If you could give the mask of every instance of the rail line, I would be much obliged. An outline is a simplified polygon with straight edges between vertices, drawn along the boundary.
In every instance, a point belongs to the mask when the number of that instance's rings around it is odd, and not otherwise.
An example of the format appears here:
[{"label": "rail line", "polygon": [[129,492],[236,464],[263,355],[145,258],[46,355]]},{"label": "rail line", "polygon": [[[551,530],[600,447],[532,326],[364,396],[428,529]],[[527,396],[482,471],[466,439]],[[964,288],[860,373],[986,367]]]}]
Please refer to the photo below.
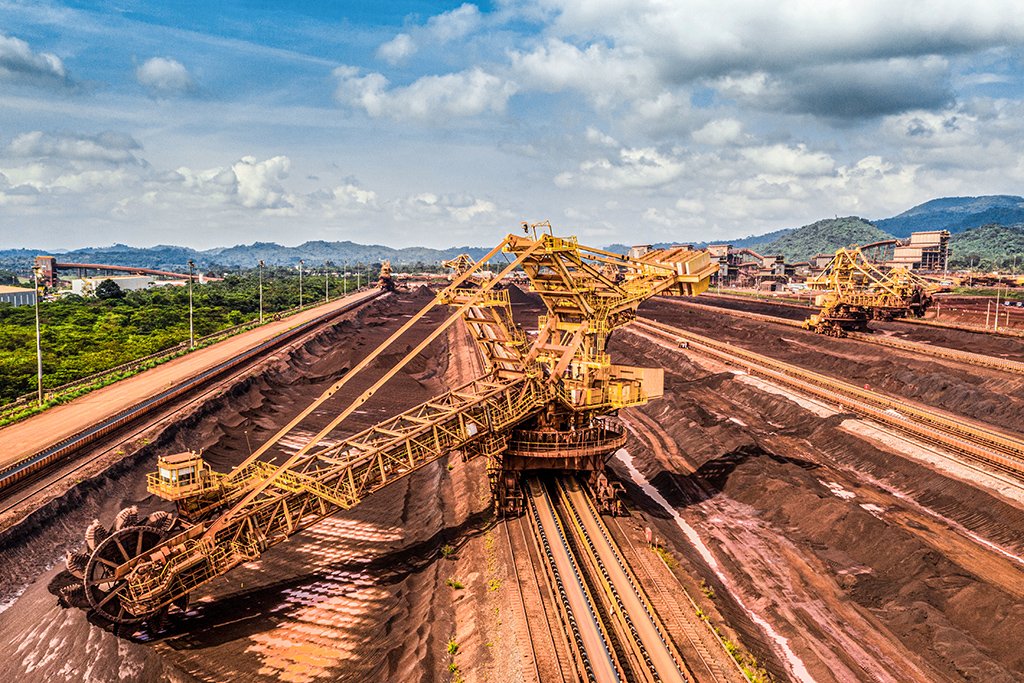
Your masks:
[{"label": "rail line", "polygon": [[[994,330],[972,325],[959,325],[952,323],[939,321],[932,319],[924,319],[908,317],[895,320],[893,322],[934,327],[975,333],[1018,338],[1024,337],[1024,331],[1012,329],[1000,330]],[[768,305],[798,309],[805,309],[812,312],[819,311],[818,307],[791,300],[774,300],[765,298],[732,294],[715,293],[713,297],[727,300],[760,303]]]},{"label": "rail line", "polygon": [[[850,331],[847,338],[859,341],[968,365],[987,368],[1024,376],[1024,362],[920,343],[886,336]],[[800,321],[768,315],[687,301],[682,301],[674,298],[664,300],[673,304],[716,313],[725,313],[737,317],[803,329]]]},{"label": "rail line", "polygon": [[646,318],[641,318],[635,323],[638,327],[678,342],[685,341],[689,348],[745,370],[750,374],[766,378],[845,409],[925,442],[938,446],[976,462],[1010,473],[1019,479],[1024,477],[1024,441],[1017,435],[1001,432],[960,417],[941,413],[906,400],[891,397],[749,351]]},{"label": "rail line", "polygon": [[[509,528],[514,524],[518,527],[524,542],[529,546],[521,517],[514,520],[507,520],[503,526],[519,600],[519,604],[526,632],[525,636],[529,646],[533,671],[538,683],[544,680],[540,671],[540,665],[537,649],[537,644],[540,634],[536,632],[540,624],[534,624],[528,609],[526,601],[523,595],[523,578],[520,573],[512,540],[512,533]],[[552,649],[551,653],[555,658],[555,663],[560,680],[567,683],[567,679],[557,656],[558,651],[553,632],[545,609],[543,621],[547,628],[544,646],[550,643]],[[533,580],[532,584],[536,587],[539,595],[543,596],[544,592],[541,582],[536,573],[536,568],[531,559],[529,563]],[[544,600],[539,600],[540,604],[535,606],[543,609]]]},{"label": "rail line", "polygon": [[601,683],[624,681],[624,673],[613,650],[607,630],[599,616],[594,600],[585,582],[580,568],[570,548],[566,532],[551,500],[541,484],[535,480],[530,482],[527,500],[528,508],[545,571],[557,596],[563,627],[569,639],[578,672],[585,680]]},{"label": "rail line", "polygon": [[573,644],[580,674],[588,681],[689,682],[694,678],[648,598],[589,497],[574,480],[556,480],[548,487],[535,479],[529,483],[528,507],[538,546],[543,550],[549,577],[557,592],[566,633]]},{"label": "rail line", "polygon": [[[12,509],[52,482],[48,481],[40,485],[39,479],[55,468],[68,463],[74,454],[110,435],[129,428],[145,418],[153,416],[163,409],[177,405],[172,414],[205,399],[220,381],[287,345],[315,331],[339,317],[379,297],[383,292],[373,292],[346,305],[300,324],[230,359],[216,365],[59,442],[0,469],[0,494],[5,498],[0,514]],[[85,462],[75,464],[72,469],[61,472],[61,477],[76,473],[101,454]],[[157,420],[133,431],[128,437],[140,434],[161,420]],[[198,391],[205,391],[200,395],[194,395]]]}]

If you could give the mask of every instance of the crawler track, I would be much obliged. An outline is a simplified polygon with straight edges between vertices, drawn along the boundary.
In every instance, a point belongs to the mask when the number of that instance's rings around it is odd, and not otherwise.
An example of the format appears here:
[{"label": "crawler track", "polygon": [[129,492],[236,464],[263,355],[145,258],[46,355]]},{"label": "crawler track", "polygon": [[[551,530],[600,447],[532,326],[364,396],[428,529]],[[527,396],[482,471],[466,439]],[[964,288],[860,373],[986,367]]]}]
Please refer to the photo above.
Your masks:
[{"label": "crawler track", "polygon": [[[996,370],[1024,376],[1024,362],[926,344],[880,335],[852,331],[847,333],[847,338],[866,343],[893,348],[923,356],[927,356],[962,364]],[[681,300],[666,297],[665,301],[676,305],[758,321],[798,328],[803,328],[800,321],[785,318]]]},{"label": "crawler track", "polygon": [[640,318],[636,324],[638,328],[678,343],[685,340],[690,349],[743,369],[750,373],[790,387],[870,419],[885,426],[964,457],[969,460],[1012,474],[1018,480],[1024,479],[1024,441],[1019,436],[998,431],[967,420],[961,417],[938,412],[917,404],[858,387],[842,381],[646,318]]},{"label": "crawler track", "polygon": [[376,299],[383,292],[374,292],[361,299],[301,324],[197,375],[181,382],[146,400],[122,411],[99,423],[0,470],[0,514],[7,512],[59,479],[71,476],[116,446],[91,454],[90,458],[75,458],[89,447],[116,436],[120,442],[142,433],[162,421],[171,419],[185,408],[200,403],[222,387],[224,382],[289,344],[319,332],[323,328],[334,323],[337,318]]}]

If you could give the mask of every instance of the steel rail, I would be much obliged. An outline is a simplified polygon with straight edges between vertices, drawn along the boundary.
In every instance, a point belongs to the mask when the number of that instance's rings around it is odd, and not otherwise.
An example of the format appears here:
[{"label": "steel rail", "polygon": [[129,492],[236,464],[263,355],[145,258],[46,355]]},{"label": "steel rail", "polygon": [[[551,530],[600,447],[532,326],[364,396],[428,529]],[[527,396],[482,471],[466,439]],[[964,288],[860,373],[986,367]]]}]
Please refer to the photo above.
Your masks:
[{"label": "steel rail", "polygon": [[688,347],[731,365],[742,367],[748,372],[791,387],[894,429],[976,461],[1024,479],[1024,441],[1019,436],[1001,432],[957,416],[943,414],[906,400],[891,397],[749,351],[646,318],[641,318],[634,325],[678,341],[687,341]]},{"label": "steel rail", "polygon": [[[519,598],[519,603],[528,640],[534,674],[538,683],[542,683],[542,679],[537,654],[536,639],[534,635],[534,627],[531,623],[522,588],[522,579],[518,566],[509,528],[513,521],[507,519],[502,525],[504,530],[511,564]],[[565,681],[564,672],[561,671],[561,664],[554,650],[556,646],[553,630],[545,618],[548,626],[547,630],[548,638],[553,649],[552,654],[559,669],[563,682]],[[538,593],[542,595],[543,591],[531,558],[526,558],[530,564],[533,577],[538,589]],[[519,527],[525,544],[527,540],[521,521]]]},{"label": "steel rail", "polygon": [[[904,351],[959,363],[992,369],[1020,375],[1024,375],[1024,362],[964,351],[885,336],[853,331],[848,331],[847,339],[898,349]],[[803,329],[801,321],[688,301],[683,301],[673,298],[665,301],[677,305],[711,312],[724,313],[737,317]]]},{"label": "steel rail", "polygon": [[[625,678],[613,652],[606,629],[598,615],[593,599],[587,588],[579,567],[570,549],[566,533],[548,493],[540,483],[531,480],[527,497],[528,505],[537,543],[554,589],[560,598],[559,605],[566,631],[569,636],[581,675],[587,680],[597,683],[621,682]],[[600,647],[594,648],[593,643],[600,643]]]},{"label": "steel rail", "polygon": [[0,492],[20,481],[45,470],[65,460],[76,452],[108,435],[133,423],[176,401],[189,393],[200,389],[238,369],[246,366],[313,330],[377,298],[383,292],[373,292],[368,295],[339,308],[302,323],[232,358],[222,362],[155,395],[93,425],[42,450],[24,457],[0,470]]},{"label": "steel rail", "polygon": [[692,674],[676,649],[648,597],[624,559],[622,554],[588,497],[579,490],[571,491],[561,480],[557,480],[555,486],[560,500],[568,515],[571,528],[582,543],[582,548],[599,575],[601,587],[611,603],[612,611],[622,622],[629,639],[628,645],[634,652],[644,667],[643,676],[650,681],[672,681],[686,683],[693,680]]},{"label": "steel rail", "polygon": [[[953,323],[937,321],[932,319],[908,318],[899,318],[890,322],[928,326],[946,329],[984,334],[1017,338],[1024,337],[1024,331],[1016,330],[993,330],[971,325],[957,325]],[[753,302],[782,307],[787,307],[812,311],[818,311],[818,307],[796,302],[792,300],[775,300],[753,296],[722,293],[714,293],[712,297],[734,301]]]}]

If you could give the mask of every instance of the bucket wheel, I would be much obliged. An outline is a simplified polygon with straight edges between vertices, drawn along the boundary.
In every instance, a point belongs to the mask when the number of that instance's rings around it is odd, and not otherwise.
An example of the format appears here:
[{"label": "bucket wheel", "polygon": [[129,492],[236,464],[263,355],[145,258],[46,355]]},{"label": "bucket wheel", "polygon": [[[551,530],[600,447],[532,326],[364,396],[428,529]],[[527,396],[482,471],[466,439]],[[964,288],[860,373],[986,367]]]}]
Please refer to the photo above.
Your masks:
[{"label": "bucket wheel", "polygon": [[124,605],[126,601],[127,579],[116,577],[116,571],[119,566],[159,544],[164,534],[157,528],[146,526],[130,526],[113,532],[97,545],[86,565],[83,579],[86,598],[95,614],[116,624],[134,624],[143,621],[148,615],[135,615],[127,611]]},{"label": "bucket wheel", "polygon": [[145,553],[159,544],[177,524],[177,518],[165,511],[157,511],[140,520],[136,506],[122,509],[115,517],[110,531],[95,519],[85,531],[85,548],[80,552],[68,552],[66,559],[68,577],[72,581],[59,588],[60,604],[66,607],[74,606],[86,609],[98,620],[117,626],[136,624],[156,616],[152,614],[135,615],[126,609],[128,584],[125,576],[118,576],[117,569],[128,561]]}]

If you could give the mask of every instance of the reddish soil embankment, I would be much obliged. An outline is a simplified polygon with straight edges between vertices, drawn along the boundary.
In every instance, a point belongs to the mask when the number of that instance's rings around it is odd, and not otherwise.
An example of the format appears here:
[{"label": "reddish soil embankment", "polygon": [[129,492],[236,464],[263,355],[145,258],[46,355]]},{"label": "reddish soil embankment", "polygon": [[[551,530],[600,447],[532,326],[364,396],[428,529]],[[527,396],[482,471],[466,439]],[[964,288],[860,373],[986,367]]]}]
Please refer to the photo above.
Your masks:
[{"label": "reddish soil embankment", "polygon": [[[713,364],[694,364],[681,353],[636,335],[622,334],[611,348],[623,362],[666,367],[666,398],[623,415],[635,436],[627,447],[636,465],[697,533],[699,545],[650,501],[643,508],[658,520],[658,529],[685,565],[715,588],[720,608],[734,626],[761,619],[775,632],[760,642],[778,657],[766,661],[780,677],[824,681],[1016,681],[1024,672],[1024,659],[1012,635],[1024,629],[1024,514],[1022,505],[898,455],[839,426],[849,416],[818,414],[781,394],[769,393]],[[746,641],[756,643],[758,634],[745,627]],[[628,490],[641,501],[645,496],[631,485]],[[628,480],[620,462],[612,465]]]},{"label": "reddish soil embankment", "polygon": [[[660,299],[644,305],[643,314],[663,322],[720,340],[857,385],[975,419],[1004,429],[1024,431],[1024,376],[952,362],[850,339],[838,339],[784,326],[691,307]],[[976,334],[936,329],[951,339],[959,337],[958,348],[994,355],[1008,342],[1016,344],[1020,353],[1024,354],[1024,342],[988,337],[989,347],[970,346]]]}]

